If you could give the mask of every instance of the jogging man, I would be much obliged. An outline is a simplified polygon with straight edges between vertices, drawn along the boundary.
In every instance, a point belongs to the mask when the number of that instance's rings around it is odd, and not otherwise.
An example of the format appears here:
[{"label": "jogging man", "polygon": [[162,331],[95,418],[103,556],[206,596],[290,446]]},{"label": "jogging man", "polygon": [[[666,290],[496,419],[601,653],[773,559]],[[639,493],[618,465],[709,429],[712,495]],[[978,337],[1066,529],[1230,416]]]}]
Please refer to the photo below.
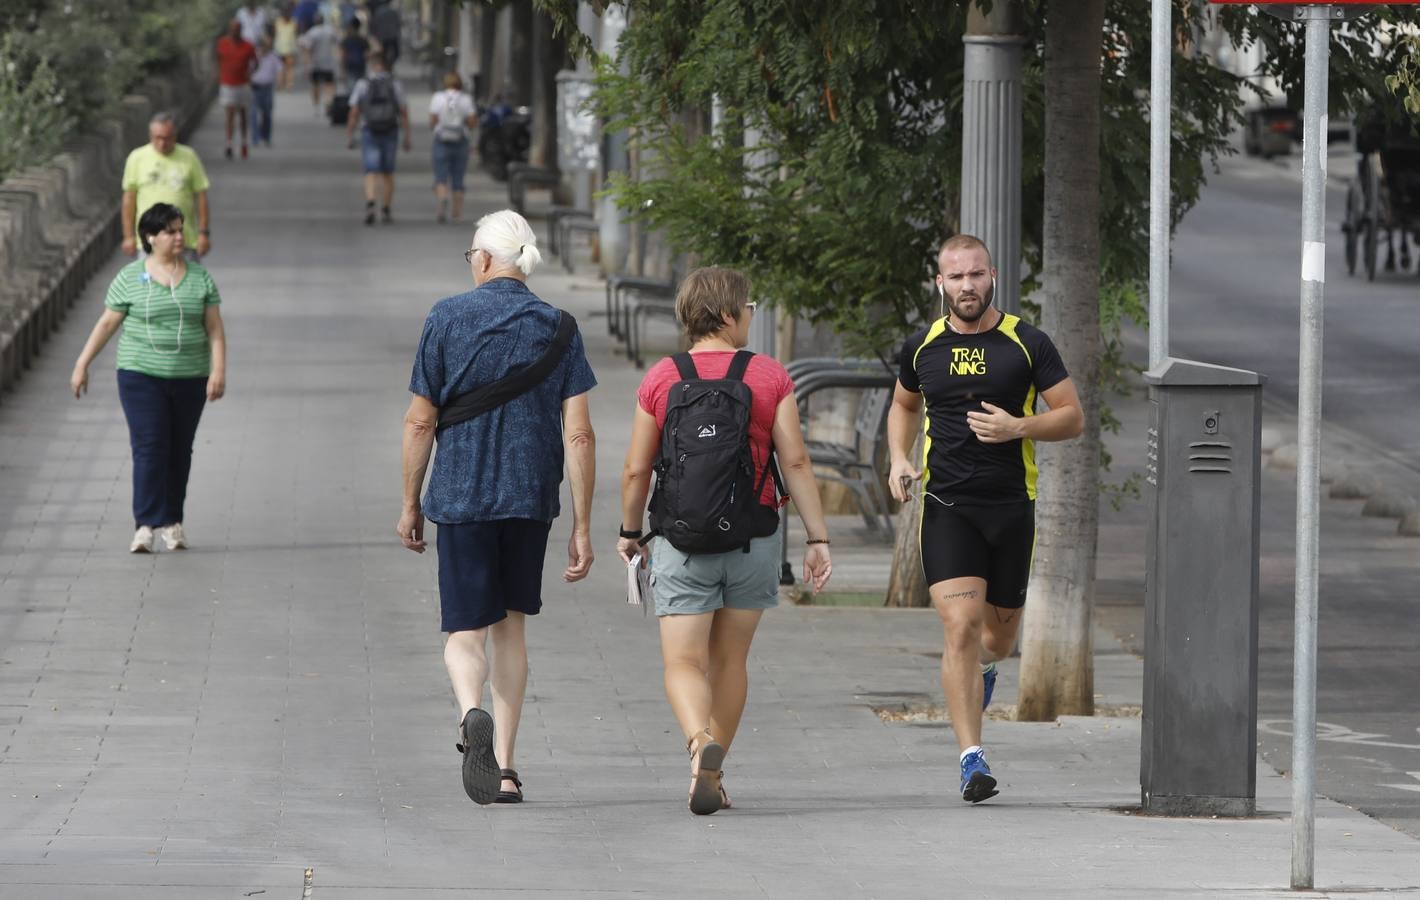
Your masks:
[{"label": "jogging man", "polygon": [[[405,548],[423,553],[425,517],[436,523],[442,630],[448,634],[443,655],[459,707],[464,789],[477,804],[521,802],[523,785],[515,767],[515,744],[528,674],[525,622],[540,611],[542,577],[550,526],[560,511],[559,494],[565,460],[574,520],[563,578],[568,583],[584,579],[592,562],[590,510],[595,478],[595,441],[586,394],[597,384],[575,324],[535,295],[526,282],[541,258],[532,229],[521,215],[506,209],[481,218],[467,254],[475,289],[437,302],[426,319],[411,377],[411,403],[405,419],[403,446],[403,507],[396,529]],[[419,499],[437,433],[438,449],[423,502]],[[490,679],[494,718],[484,710],[483,688]],[[510,386],[507,379],[517,373],[537,381]],[[495,384],[502,402],[488,401],[486,387]],[[485,403],[467,405],[481,395]]]},{"label": "jogging man", "polygon": [[[1077,393],[1050,339],[1038,329],[991,307],[996,275],[987,247],[976,237],[958,234],[940,245],[936,283],[948,313],[908,339],[901,352],[899,380],[889,414],[890,490],[899,501],[909,498],[912,482],[921,478],[921,553],[932,604],[943,621],[945,634],[941,678],[948,709],[960,747],[961,792],[965,801],[977,803],[999,793],[980,742],[982,717],[995,683],[995,662],[1011,653],[1021,620],[1034,544],[1036,481],[1034,442],[1067,440],[1082,434],[1084,418]],[[925,397],[923,470],[907,459],[919,427]],[[1036,398],[1043,399],[1049,410],[1036,414]]]},{"label": "jogging man", "polygon": [[150,142],[133,150],[127,157],[121,181],[121,206],[122,252],[131,257],[139,251],[136,224],[148,209],[160,202],[172,204],[182,210],[186,252],[204,256],[211,250],[208,192],[210,183],[200,160],[192,148],[177,142],[177,124],[169,112],[159,112],[152,117],[149,124]]},{"label": "jogging man", "polygon": [[363,122],[361,133],[362,159],[364,169],[365,225],[374,225],[376,198],[380,198],[383,222],[392,222],[391,206],[394,189],[394,175],[397,149],[401,128],[403,132],[403,149],[408,153],[411,148],[410,127],[407,104],[402,85],[390,73],[381,53],[375,52],[368,56],[370,75],[356,84],[349,98],[350,110],[347,122],[347,142],[350,148],[355,148],[355,129]]}]

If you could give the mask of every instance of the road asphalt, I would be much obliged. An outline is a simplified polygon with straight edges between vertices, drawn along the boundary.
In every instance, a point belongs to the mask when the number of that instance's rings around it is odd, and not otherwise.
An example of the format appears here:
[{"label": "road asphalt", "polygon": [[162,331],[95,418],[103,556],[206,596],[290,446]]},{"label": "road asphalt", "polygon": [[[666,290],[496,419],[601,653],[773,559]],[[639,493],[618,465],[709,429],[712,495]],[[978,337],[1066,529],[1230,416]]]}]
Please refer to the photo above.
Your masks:
[{"label": "road asphalt", "polygon": [[[400,424],[417,335],[432,302],[467,287],[470,228],[433,223],[426,134],[403,160],[393,226],[362,226],[358,160],[299,92],[279,96],[274,148],[224,163],[216,114],[194,136],[214,182],[212,271],[222,291],[230,344],[229,397],[209,407],[199,432],[187,517],[190,551],[130,556],[128,440],[106,351],[82,402],[66,395],[67,376],[120,258],[95,280],[0,414],[0,899],[381,898],[643,896],[889,897],[1314,896],[1420,892],[1420,847],[1415,838],[1334,801],[1317,803],[1317,893],[1288,892],[1290,781],[1258,764],[1258,817],[1241,821],[1139,816],[1139,719],[1130,717],[1064,718],[1055,723],[988,722],[985,742],[1002,794],[976,807],[961,802],[950,726],[938,720],[887,722],[879,714],[936,700],[940,626],[932,611],[784,606],[767,615],[752,656],[750,705],[726,773],[735,808],[701,819],[685,810],[687,758],[662,693],[655,622],[624,603],[623,573],[612,552],[619,475],[639,373],[620,358],[599,317],[601,284],[588,264],[566,277],[550,261],[530,282],[540,296],[577,314],[600,382],[592,401],[601,477],[594,508],[600,558],[588,580],[570,587],[557,580],[569,528],[565,517],[552,530],[544,613],[529,625],[532,672],[519,745],[526,804],[477,808],[460,789],[454,705],[441,662],[434,558],[403,551],[396,539]],[[1141,661],[1102,630],[1096,642],[1096,685],[1102,707],[1138,706]],[[474,215],[504,206],[502,186],[475,176],[469,202]],[[1003,709],[1014,701],[1016,665],[1006,662],[996,696]]]}]

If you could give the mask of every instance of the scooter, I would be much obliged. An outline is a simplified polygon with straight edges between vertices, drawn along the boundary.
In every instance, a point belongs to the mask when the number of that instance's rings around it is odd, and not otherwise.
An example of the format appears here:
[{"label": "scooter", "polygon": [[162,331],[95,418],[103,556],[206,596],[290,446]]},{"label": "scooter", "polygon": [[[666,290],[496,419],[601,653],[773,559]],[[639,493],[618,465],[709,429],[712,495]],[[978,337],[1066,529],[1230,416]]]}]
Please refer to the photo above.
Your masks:
[{"label": "scooter", "polygon": [[531,110],[528,106],[513,107],[496,98],[492,106],[478,108],[479,134],[477,148],[481,165],[498,181],[506,180],[508,164],[515,161],[526,162],[531,144]]}]

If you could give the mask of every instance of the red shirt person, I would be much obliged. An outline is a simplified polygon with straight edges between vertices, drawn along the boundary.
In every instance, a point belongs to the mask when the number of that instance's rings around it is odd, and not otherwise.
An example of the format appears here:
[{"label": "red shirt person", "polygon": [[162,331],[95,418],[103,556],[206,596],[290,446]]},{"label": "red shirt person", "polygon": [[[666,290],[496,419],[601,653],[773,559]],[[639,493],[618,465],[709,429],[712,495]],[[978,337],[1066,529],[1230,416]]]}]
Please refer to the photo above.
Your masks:
[{"label": "red shirt person", "polygon": [[218,65],[219,87],[219,100],[226,112],[226,159],[233,158],[233,145],[234,124],[239,122],[241,142],[241,158],[247,158],[247,111],[251,103],[250,74],[257,61],[255,47],[243,39],[241,21],[235,18],[229,22],[227,33],[217,40],[215,49]]}]

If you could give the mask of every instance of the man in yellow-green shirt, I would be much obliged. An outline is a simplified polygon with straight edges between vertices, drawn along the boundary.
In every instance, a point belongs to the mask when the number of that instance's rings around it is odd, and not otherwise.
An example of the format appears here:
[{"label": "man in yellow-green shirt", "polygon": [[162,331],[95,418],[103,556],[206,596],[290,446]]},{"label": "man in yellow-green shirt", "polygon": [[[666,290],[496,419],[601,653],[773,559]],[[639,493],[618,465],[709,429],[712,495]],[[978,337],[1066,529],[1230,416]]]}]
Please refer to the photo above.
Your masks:
[{"label": "man in yellow-green shirt", "polygon": [[210,185],[201,161],[191,148],[177,143],[175,122],[171,114],[160,112],[151,119],[149,126],[150,143],[132,151],[127,158],[122,179],[122,250],[127,256],[137,253],[135,224],[145,211],[157,203],[170,203],[183,211],[185,245],[196,250],[197,256],[205,256],[210,250],[210,217],[207,194]]}]

